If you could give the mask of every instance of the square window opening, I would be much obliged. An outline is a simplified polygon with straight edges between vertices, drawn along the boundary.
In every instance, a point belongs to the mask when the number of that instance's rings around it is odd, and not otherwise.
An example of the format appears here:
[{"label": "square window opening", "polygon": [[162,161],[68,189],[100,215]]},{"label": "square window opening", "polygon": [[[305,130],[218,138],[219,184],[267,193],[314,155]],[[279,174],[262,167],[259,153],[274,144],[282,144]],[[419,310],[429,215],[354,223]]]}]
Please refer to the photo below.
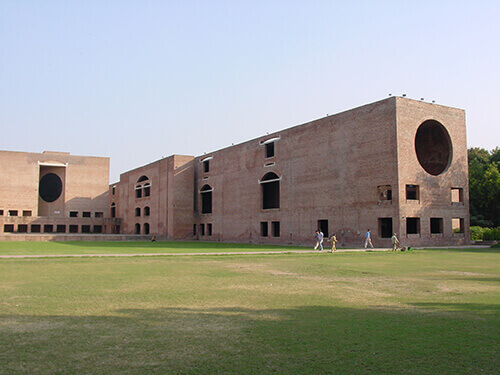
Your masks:
[{"label": "square window opening", "polygon": [[8,216],[18,216],[18,211],[16,210],[9,210],[8,212]]},{"label": "square window opening", "polygon": [[28,225],[24,224],[19,224],[18,227],[18,233],[27,233],[28,231]]},{"label": "square window opening", "polygon": [[419,185],[406,185],[406,200],[420,200],[419,189]]},{"label": "square window opening", "polygon": [[380,238],[391,238],[393,233],[393,227],[392,218],[379,218],[378,220],[378,224],[379,234]]},{"label": "square window opening", "polygon": [[54,232],[54,228],[53,225],[49,224],[45,224],[43,227],[44,234],[45,233],[52,233]]},{"label": "square window opening", "polygon": [[406,233],[409,234],[420,234],[420,218],[407,218],[406,221]]},{"label": "square window opening", "polygon": [[70,211],[69,216],[72,217],[78,217],[78,212],[76,211]]},{"label": "square window opening", "polygon": [[32,215],[32,211],[30,210],[23,210],[22,215],[24,217],[31,217]]},{"label": "square window opening", "polygon": [[90,218],[91,216],[91,212],[85,212],[85,211],[82,213],[82,217],[86,218]]},{"label": "square window opening", "polygon": [[451,199],[452,203],[463,203],[463,188],[451,188]]},{"label": "square window opening", "polygon": [[442,234],[443,232],[443,218],[431,218],[430,220],[431,234]]},{"label": "square window opening", "polygon": [[32,225],[31,226],[31,233],[40,233],[41,231],[41,225],[39,224],[34,224]]},{"label": "square window opening", "polygon": [[82,225],[81,228],[82,233],[90,233],[91,231],[91,226],[89,225]]},{"label": "square window opening", "polygon": [[462,218],[452,218],[452,227],[453,233],[464,233],[464,219]]},{"label": "square window opening", "polygon": [[65,233],[66,231],[66,225],[57,225],[56,228],[56,232],[59,233]]},{"label": "square window opening", "polygon": [[72,233],[78,233],[78,225],[70,225],[69,228],[69,232]]},{"label": "square window opening", "polygon": [[379,201],[392,201],[392,190],[391,185],[379,185],[381,186],[377,186],[378,198]]},{"label": "square window opening", "polygon": [[14,225],[12,224],[4,224],[4,232],[6,233],[10,233],[14,232]]},{"label": "square window opening", "polygon": [[95,212],[95,218],[103,218],[103,212]]}]

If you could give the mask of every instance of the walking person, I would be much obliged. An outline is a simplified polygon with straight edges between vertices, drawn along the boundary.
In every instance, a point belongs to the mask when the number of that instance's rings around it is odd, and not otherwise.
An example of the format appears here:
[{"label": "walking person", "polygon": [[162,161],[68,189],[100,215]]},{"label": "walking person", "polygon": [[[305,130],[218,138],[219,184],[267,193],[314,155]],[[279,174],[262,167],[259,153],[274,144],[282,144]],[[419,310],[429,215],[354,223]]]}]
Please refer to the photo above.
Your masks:
[{"label": "walking person", "polygon": [[391,237],[392,249],[393,252],[397,250],[397,245],[401,244],[400,243],[396,235],[396,233],[393,233],[393,236]]},{"label": "walking person", "polygon": [[373,245],[371,239],[371,229],[368,229],[365,235],[365,242],[364,246],[365,250],[368,246],[369,245],[372,249],[373,247]]},{"label": "walking person", "polygon": [[337,239],[336,234],[333,234],[330,238],[329,240],[332,246],[331,251],[332,254],[335,250],[336,252],[336,243],[338,242]]},{"label": "walking person", "polygon": [[323,245],[322,245],[324,237],[324,235],[318,228],[316,231],[315,237],[317,242],[316,243],[316,247],[315,245],[314,250],[317,250],[319,247],[319,251],[322,251],[323,249]]}]

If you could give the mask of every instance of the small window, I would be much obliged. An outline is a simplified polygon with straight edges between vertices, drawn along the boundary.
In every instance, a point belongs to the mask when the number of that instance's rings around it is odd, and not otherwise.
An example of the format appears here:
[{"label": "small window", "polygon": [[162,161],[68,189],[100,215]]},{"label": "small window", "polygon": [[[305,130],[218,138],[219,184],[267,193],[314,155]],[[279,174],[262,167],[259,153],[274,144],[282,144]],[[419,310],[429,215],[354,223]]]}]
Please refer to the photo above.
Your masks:
[{"label": "small window", "polygon": [[451,188],[451,202],[454,203],[463,203],[463,188]]},{"label": "small window", "polygon": [[272,233],[273,237],[280,237],[280,222],[278,221],[273,221],[272,223],[271,221]]},{"label": "small window", "polygon": [[45,224],[43,227],[44,234],[45,233],[53,233],[54,229],[53,225],[49,224]]},{"label": "small window", "polygon": [[210,223],[208,224],[207,225],[207,236],[212,236],[212,224]]},{"label": "small window", "polygon": [[265,152],[266,158],[269,158],[275,156],[274,142],[270,142],[265,144]]},{"label": "small window", "polygon": [[378,195],[378,200],[381,201],[391,201],[392,199],[392,190],[391,185],[381,185],[377,187]]},{"label": "small window", "polygon": [[406,199],[409,200],[420,200],[419,193],[419,185],[406,185]]},{"label": "small window", "polygon": [[5,233],[9,233],[14,232],[14,225],[12,224],[5,224],[4,227],[4,231]]},{"label": "small window", "polygon": [[196,231],[197,227],[196,224],[193,224],[193,236],[196,236],[197,230]]},{"label": "small window", "polygon": [[69,216],[72,217],[78,217],[78,212],[76,211],[70,211]]},{"label": "small window", "polygon": [[114,218],[116,217],[116,204],[114,202],[111,204],[110,211],[110,215],[113,219]]},{"label": "small window", "polygon": [[82,225],[81,228],[81,232],[84,233],[91,233],[91,226],[89,225]]},{"label": "small window", "polygon": [[140,217],[141,215],[141,208],[137,207],[136,209],[135,207],[135,215],[136,217]]},{"label": "small window", "polygon": [[93,233],[102,233],[102,226],[100,225],[94,225],[93,228]]},{"label": "small window", "polygon": [[142,188],[140,187],[136,187],[135,192],[135,197],[138,198],[142,198]]},{"label": "small window", "polygon": [[149,223],[144,223],[143,228],[143,233],[146,235],[150,234],[150,227]]},{"label": "small window", "polygon": [[32,215],[32,211],[30,210],[23,210],[22,215],[24,217],[31,217]]},{"label": "small window", "polygon": [[103,216],[103,212],[95,212],[95,218],[102,218]]},{"label": "small window", "polygon": [[57,225],[56,228],[56,232],[59,233],[65,233],[66,231],[66,225]]},{"label": "small window", "polygon": [[204,224],[200,224],[200,234],[201,236],[205,236],[205,226]]},{"label": "small window", "polygon": [[116,186],[113,186],[112,189],[112,195],[115,195],[116,191]]},{"label": "small window", "polygon": [[150,216],[150,208],[151,207],[148,206],[144,207],[144,216]]},{"label": "small window", "polygon": [[204,173],[208,173],[210,170],[210,160],[206,160],[204,161],[203,162],[203,171]]},{"label": "small window", "polygon": [[78,225],[70,225],[69,228],[69,233],[78,233]]},{"label": "small window", "polygon": [[262,222],[260,223],[261,233],[261,237],[268,237],[268,222]]},{"label": "small window", "polygon": [[0,216],[3,216],[4,214],[4,210],[0,210]]},{"label": "small window", "polygon": [[392,218],[379,218],[378,220],[379,234],[380,238],[391,238],[393,233]]},{"label": "small window", "polygon": [[148,197],[150,196],[150,192],[151,186],[149,183],[146,183],[143,188],[143,191],[144,197]]},{"label": "small window", "polygon": [[19,224],[18,227],[18,233],[27,233],[28,231],[28,225],[24,224]]},{"label": "small window", "polygon": [[91,212],[85,212],[85,211],[82,213],[82,217],[86,218],[90,218],[91,216]]},{"label": "small window", "polygon": [[441,218],[431,218],[430,221],[431,230],[431,234],[442,234],[443,232],[443,219]]},{"label": "small window", "polygon": [[462,218],[452,218],[452,227],[453,233],[464,233],[464,219]]},{"label": "small window", "polygon": [[9,210],[8,212],[8,216],[12,216],[13,217],[18,216],[18,211],[16,210]]},{"label": "small window", "polygon": [[420,234],[420,218],[410,218],[410,217],[406,219],[407,228],[406,232],[408,233],[406,234]]},{"label": "small window", "polygon": [[31,233],[40,233],[41,231],[41,225],[39,224],[32,224],[31,227]]},{"label": "small window", "polygon": [[135,226],[135,233],[136,235],[141,233],[141,227],[139,223],[136,223]]}]

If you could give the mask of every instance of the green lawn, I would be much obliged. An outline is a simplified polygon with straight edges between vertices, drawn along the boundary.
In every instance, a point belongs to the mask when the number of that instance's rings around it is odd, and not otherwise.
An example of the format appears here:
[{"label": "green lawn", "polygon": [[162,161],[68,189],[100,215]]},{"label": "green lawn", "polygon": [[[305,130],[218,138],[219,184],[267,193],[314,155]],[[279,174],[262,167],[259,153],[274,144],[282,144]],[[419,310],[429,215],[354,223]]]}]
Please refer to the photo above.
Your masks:
[{"label": "green lawn", "polygon": [[146,241],[103,242],[97,241],[40,242],[24,242],[20,241],[4,242],[0,242],[0,255],[60,255],[83,254],[140,254],[163,253],[199,253],[222,252],[243,252],[276,251],[292,251],[297,250],[312,249],[312,246],[307,248],[294,246],[240,244],[205,242],[158,241],[154,243]]},{"label": "green lawn", "polygon": [[[0,374],[331,374],[498,374],[499,325],[499,250],[430,250],[399,253],[330,253],[213,256],[209,255],[168,257],[0,259]],[[130,252],[129,243],[115,243],[116,252]],[[233,245],[233,248],[248,250],[246,246]],[[106,254],[112,251],[111,245],[106,245]]]}]

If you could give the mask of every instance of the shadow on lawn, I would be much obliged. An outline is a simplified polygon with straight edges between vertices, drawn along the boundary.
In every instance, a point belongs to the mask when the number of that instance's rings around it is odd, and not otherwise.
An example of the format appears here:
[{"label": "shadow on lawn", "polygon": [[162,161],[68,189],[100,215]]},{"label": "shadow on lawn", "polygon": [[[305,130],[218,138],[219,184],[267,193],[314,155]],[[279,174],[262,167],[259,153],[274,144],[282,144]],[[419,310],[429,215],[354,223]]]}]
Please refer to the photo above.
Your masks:
[{"label": "shadow on lawn", "polygon": [[[423,374],[494,374],[498,368],[496,360],[498,326],[494,316],[489,314],[441,313],[426,313],[405,309],[360,309],[314,306],[292,308],[259,310],[236,308],[186,308],[130,309],[115,311],[113,316],[23,316],[13,315],[0,317],[0,359],[4,373],[46,373],[139,374],[165,373],[202,374],[212,373],[257,374],[275,373],[286,374],[388,374],[392,373]],[[427,304],[432,308],[455,308],[461,304]],[[462,311],[469,311],[470,305],[463,305]],[[489,311],[489,307],[478,311]]]}]

